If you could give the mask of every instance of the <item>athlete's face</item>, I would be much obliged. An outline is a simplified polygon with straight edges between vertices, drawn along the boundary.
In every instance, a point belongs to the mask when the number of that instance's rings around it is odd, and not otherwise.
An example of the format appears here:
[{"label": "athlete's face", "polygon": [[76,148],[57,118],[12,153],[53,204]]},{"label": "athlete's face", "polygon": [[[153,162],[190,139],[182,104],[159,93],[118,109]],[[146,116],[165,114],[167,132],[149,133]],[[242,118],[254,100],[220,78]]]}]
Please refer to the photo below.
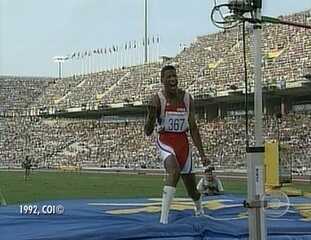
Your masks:
[{"label": "athlete's face", "polygon": [[165,91],[168,93],[172,94],[177,93],[178,81],[177,77],[176,70],[170,69],[165,71],[161,80],[161,81],[164,86]]}]

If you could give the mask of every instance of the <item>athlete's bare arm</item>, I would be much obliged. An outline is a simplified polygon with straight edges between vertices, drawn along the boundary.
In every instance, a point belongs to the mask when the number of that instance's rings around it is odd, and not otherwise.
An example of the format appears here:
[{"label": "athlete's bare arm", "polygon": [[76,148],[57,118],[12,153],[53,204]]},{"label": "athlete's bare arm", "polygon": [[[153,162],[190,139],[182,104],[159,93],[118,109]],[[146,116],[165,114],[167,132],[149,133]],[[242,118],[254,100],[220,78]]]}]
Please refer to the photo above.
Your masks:
[{"label": "athlete's bare arm", "polygon": [[160,104],[159,99],[157,96],[158,95],[153,95],[147,107],[147,115],[144,128],[144,131],[147,136],[150,136],[153,132],[155,126],[156,120],[157,115]]},{"label": "athlete's bare arm", "polygon": [[203,165],[206,166],[210,164],[210,162],[206,157],[204,151],[200,134],[197,124],[196,125],[194,106],[194,102],[191,96],[190,97],[190,104],[189,117],[188,122],[189,120],[189,127],[191,136],[193,140],[194,145],[196,146],[199,152],[201,159]]}]

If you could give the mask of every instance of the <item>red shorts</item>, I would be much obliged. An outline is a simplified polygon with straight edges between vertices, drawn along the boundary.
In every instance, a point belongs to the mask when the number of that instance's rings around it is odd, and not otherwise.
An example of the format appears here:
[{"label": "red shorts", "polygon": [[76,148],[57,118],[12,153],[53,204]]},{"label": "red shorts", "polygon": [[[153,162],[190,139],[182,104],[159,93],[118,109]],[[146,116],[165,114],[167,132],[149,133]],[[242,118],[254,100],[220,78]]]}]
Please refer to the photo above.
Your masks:
[{"label": "red shorts", "polygon": [[188,138],[186,133],[177,133],[165,132],[163,133],[159,133],[159,136],[157,140],[157,146],[160,156],[161,157],[163,161],[165,161],[167,157],[173,154],[176,158],[179,164],[181,171],[181,173],[191,173],[192,169],[192,165],[191,150],[189,145]]}]

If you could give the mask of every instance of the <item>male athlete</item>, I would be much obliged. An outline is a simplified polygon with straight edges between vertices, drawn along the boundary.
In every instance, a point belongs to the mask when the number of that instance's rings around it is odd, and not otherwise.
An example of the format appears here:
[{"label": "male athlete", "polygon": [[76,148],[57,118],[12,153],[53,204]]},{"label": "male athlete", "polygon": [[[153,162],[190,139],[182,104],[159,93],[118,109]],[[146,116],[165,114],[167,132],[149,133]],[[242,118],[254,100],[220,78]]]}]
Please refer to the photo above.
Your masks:
[{"label": "male athlete", "polygon": [[171,65],[167,65],[162,68],[161,73],[161,82],[164,88],[152,97],[148,107],[148,112],[144,130],[146,135],[149,136],[152,134],[156,123],[157,127],[158,137],[156,143],[160,157],[163,160],[167,175],[163,192],[161,215],[160,223],[164,224],[168,224],[168,216],[171,203],[174,197],[178,181],[181,175],[189,196],[193,199],[195,206],[195,215],[199,216],[205,214],[201,202],[201,196],[196,187],[195,173],[192,173],[193,168],[193,164],[191,156],[191,151],[188,140],[187,131],[189,130],[193,141],[199,152],[203,165],[206,166],[210,164],[205,155],[202,145],[200,134],[195,120],[193,99],[190,94],[178,88],[178,81],[175,67]]}]

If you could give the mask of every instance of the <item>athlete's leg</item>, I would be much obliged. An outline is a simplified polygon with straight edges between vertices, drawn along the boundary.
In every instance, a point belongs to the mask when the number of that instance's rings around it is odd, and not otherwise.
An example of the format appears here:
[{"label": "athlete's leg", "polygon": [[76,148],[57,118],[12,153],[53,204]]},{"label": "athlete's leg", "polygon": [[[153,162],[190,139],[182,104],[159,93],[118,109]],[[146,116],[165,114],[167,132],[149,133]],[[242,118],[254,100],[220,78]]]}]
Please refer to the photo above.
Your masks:
[{"label": "athlete's leg", "polygon": [[189,197],[191,197],[194,202],[195,206],[195,215],[204,215],[204,211],[201,200],[201,195],[198,191],[196,187],[196,181],[194,172],[189,174],[182,174],[182,178],[185,186],[187,190]]},{"label": "athlete's leg", "polygon": [[180,175],[180,168],[178,163],[177,162],[175,155],[171,154],[165,159],[164,163],[166,171],[167,177],[166,175],[165,185],[163,189],[161,216],[160,223],[167,224],[168,222],[168,217],[171,203],[174,197],[174,195],[176,190],[176,186],[178,182]]},{"label": "athlete's leg", "polygon": [[176,155],[171,154],[166,158],[164,162],[164,166],[166,171],[166,174],[165,185],[168,186],[176,187],[180,177],[180,167],[175,156]]}]

